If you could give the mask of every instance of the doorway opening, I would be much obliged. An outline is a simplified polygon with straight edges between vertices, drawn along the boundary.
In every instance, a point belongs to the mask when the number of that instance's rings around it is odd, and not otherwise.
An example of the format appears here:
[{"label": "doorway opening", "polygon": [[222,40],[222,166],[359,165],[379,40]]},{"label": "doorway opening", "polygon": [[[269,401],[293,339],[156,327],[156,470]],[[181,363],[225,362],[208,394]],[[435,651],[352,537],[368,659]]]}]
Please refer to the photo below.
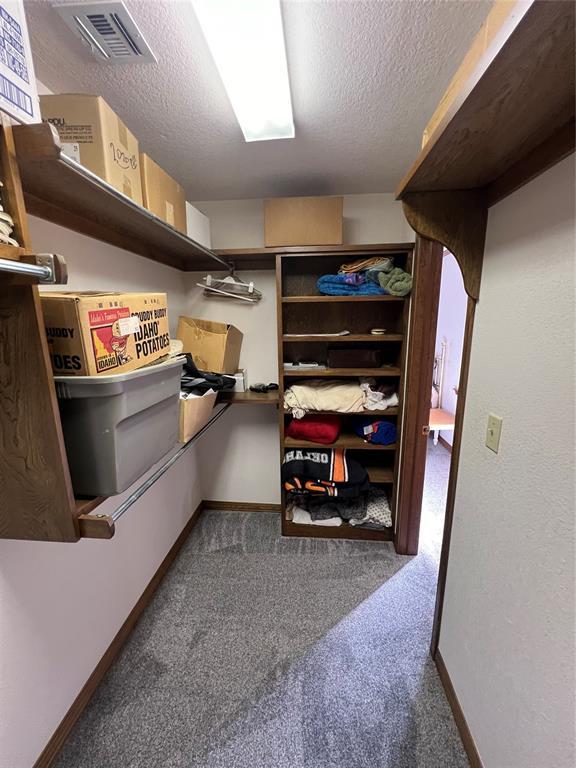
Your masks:
[{"label": "doorway opening", "polygon": [[452,253],[445,249],[443,253],[431,392],[429,423],[430,432],[427,443],[425,476],[420,531],[420,549],[428,553],[438,565],[442,543],[455,420],[466,319],[468,297],[465,290],[460,266]]}]

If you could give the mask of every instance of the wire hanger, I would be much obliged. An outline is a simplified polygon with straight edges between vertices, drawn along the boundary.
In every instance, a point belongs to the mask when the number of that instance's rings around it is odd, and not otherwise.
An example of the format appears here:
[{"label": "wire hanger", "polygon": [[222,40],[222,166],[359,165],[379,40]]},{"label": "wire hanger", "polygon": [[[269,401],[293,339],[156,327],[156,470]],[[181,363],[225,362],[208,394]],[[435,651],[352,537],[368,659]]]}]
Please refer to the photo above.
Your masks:
[{"label": "wire hanger", "polygon": [[204,297],[239,299],[251,303],[256,303],[260,301],[262,297],[262,293],[256,289],[253,282],[246,283],[239,278],[234,274],[234,265],[231,263],[229,275],[223,278],[218,278],[208,274],[196,285],[204,289],[203,293]]}]

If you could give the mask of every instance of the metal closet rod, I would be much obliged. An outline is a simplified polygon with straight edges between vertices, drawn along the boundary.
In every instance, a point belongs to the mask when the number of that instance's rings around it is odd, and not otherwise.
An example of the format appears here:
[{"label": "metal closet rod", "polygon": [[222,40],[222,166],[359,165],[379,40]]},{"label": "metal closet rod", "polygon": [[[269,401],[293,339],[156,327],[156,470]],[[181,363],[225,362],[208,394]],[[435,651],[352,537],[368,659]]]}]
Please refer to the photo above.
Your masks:
[{"label": "metal closet rod", "polygon": [[140,486],[110,515],[114,523],[178,460],[223,414],[233,403],[227,403],[222,405],[221,409],[213,415],[206,425],[188,441],[184,444]]},{"label": "metal closet rod", "polygon": [[41,280],[49,280],[52,276],[52,271],[50,267],[26,263],[21,261],[6,259],[0,259],[0,271],[9,273],[36,277]]}]

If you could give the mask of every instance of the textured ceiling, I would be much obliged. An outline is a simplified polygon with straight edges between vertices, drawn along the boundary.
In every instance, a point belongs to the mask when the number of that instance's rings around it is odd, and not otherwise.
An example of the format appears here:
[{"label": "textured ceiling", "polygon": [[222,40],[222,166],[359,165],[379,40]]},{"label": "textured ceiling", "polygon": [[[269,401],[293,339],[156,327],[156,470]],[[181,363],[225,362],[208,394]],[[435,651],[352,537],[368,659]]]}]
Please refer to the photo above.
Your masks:
[{"label": "textured ceiling", "polygon": [[423,128],[489,10],[491,0],[284,0],[282,4],[296,131],[294,140],[245,143],[188,0],[124,0],[158,59],[158,65],[99,65],[61,21],[49,0],[25,1],[37,76],[51,91],[101,93],[140,139],[141,147],[185,186],[189,200],[210,200],[309,194],[345,194],[392,191],[417,153]]}]

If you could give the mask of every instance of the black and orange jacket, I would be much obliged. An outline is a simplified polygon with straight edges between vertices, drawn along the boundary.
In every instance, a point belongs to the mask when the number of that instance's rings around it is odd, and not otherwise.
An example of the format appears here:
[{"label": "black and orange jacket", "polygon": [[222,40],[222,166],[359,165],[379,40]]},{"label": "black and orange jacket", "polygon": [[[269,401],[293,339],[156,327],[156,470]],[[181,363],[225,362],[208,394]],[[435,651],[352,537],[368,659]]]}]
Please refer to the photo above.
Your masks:
[{"label": "black and orange jacket", "polygon": [[286,491],[303,492],[346,498],[354,497],[367,490],[369,486],[368,476],[364,467],[352,458],[347,458],[346,449],[339,448],[326,450],[293,449],[286,451],[283,462],[282,471],[282,481]]}]

